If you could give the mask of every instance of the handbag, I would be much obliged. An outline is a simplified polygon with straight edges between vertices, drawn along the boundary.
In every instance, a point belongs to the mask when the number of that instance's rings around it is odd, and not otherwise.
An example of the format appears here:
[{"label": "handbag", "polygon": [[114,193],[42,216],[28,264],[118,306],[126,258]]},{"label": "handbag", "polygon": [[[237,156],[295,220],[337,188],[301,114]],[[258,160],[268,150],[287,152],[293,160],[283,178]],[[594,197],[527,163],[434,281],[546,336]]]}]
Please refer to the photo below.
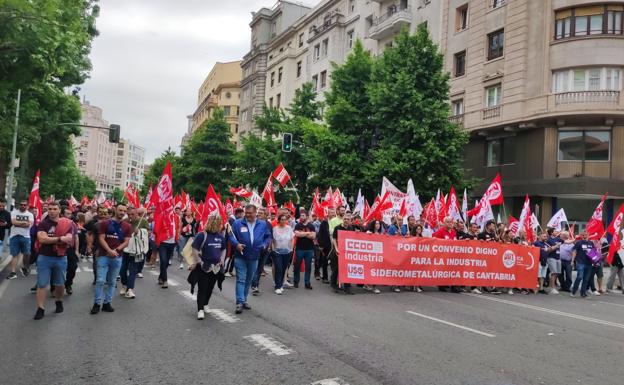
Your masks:
[{"label": "handbag", "polygon": [[[194,238],[189,238],[185,246],[182,251],[182,255],[185,261],[189,266],[193,266],[195,264],[195,260],[193,256],[192,243],[193,245]],[[207,237],[205,236],[204,235],[204,240],[200,248],[200,254],[203,247],[204,243]]]}]

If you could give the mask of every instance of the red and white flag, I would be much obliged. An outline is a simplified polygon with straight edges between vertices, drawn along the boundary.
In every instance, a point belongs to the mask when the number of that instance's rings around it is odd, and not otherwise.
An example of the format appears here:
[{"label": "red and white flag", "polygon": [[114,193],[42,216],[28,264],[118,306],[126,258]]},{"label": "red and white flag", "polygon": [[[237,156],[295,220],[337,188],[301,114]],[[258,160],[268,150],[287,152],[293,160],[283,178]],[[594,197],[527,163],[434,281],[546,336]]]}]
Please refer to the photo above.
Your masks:
[{"label": "red and white flag", "polygon": [[603,206],[606,199],[609,193],[605,193],[602,198],[601,201],[596,208],[586,227],[587,232],[590,240],[599,240],[603,235],[605,231],[604,226],[603,219]]},{"label": "red and white flag", "polygon": [[262,195],[267,207],[271,207],[276,206],[276,203],[273,188],[272,181],[271,177],[269,177],[265,185]]},{"label": "red and white flag", "polygon": [[228,198],[227,197],[225,204],[225,210],[228,215],[233,215],[234,211],[234,207],[230,199]]},{"label": "red and white flag", "polygon": [[156,244],[159,245],[162,241],[175,238],[176,232],[176,221],[174,209],[174,203],[172,187],[172,174],[170,161],[168,162],[157,184],[151,200],[155,203],[156,209],[154,215],[154,231]]},{"label": "red and white flag", "polygon": [[234,188],[230,188],[230,193],[231,193],[245,199],[251,198],[253,194],[253,192],[247,190],[241,186],[242,187]]},{"label": "red and white flag", "polygon": [[510,215],[508,219],[508,227],[511,232],[516,236],[518,235],[519,221],[518,219]]},{"label": "red and white flag", "polygon": [[561,231],[561,223],[565,222],[567,223],[568,222],[567,217],[563,208],[562,208],[551,218],[552,219],[548,222],[547,227],[553,228],[559,231]]},{"label": "red and white flag", "polygon": [[423,220],[427,223],[428,223],[430,228],[437,228],[438,218],[435,207],[435,200],[433,197],[429,203],[425,205],[423,213]]},{"label": "red and white flag", "polygon": [[382,198],[377,197],[376,201],[371,208],[369,213],[367,217],[365,218],[364,222],[368,222],[373,219],[382,220],[383,212],[393,207],[393,204],[391,200],[389,200],[389,193],[387,190]]},{"label": "red and white flag", "polygon": [[608,227],[607,232],[611,234],[612,238],[607,256],[607,263],[612,264],[615,253],[620,249],[621,245],[620,232],[622,225],[624,221],[624,204],[620,206],[618,211],[611,222]]},{"label": "red and white flag", "polygon": [[210,184],[207,190],[205,199],[204,208],[202,215],[201,222],[202,229],[204,227],[208,219],[212,215],[218,215],[221,217],[223,224],[227,223],[227,217],[226,210],[211,184]]},{"label": "red and white flag", "polygon": [[461,216],[458,199],[456,192],[453,186],[452,185],[447,201],[447,215],[453,218],[453,220],[458,220],[462,218]]},{"label": "red and white flag", "polygon": [[37,211],[35,218],[35,224],[38,224],[42,218],[43,210],[42,200],[39,194],[40,186],[40,170],[37,170],[33,183],[33,185],[30,193],[28,202],[30,207],[36,207]]},{"label": "red and white flag", "polygon": [[136,208],[140,206],[139,195],[138,197],[138,192],[135,187],[131,184],[129,184],[126,188],[124,192],[124,196],[129,204]]},{"label": "red and white flag", "polygon": [[290,177],[287,171],[281,162],[272,174],[272,177],[276,179],[280,184],[283,188],[290,180]]},{"label": "red and white flag", "polygon": [[482,231],[483,231],[487,222],[494,219],[493,211],[490,204],[488,200],[484,200],[483,204],[481,204],[480,210],[478,214],[472,218],[472,223],[475,223],[479,225]]},{"label": "red and white flag", "polygon": [[332,196],[333,203],[333,207],[337,208],[339,207],[343,207],[345,202],[344,203],[343,197],[339,189],[340,188],[336,188]]},{"label": "red and white flag", "polygon": [[407,184],[407,208],[408,216],[410,215],[414,216],[417,220],[420,218],[423,211],[423,208],[418,195],[415,190],[415,188],[412,179],[410,178]]},{"label": "red and white flag", "polygon": [[467,213],[468,216],[472,216],[477,215],[481,208],[482,203],[486,199],[488,200],[491,206],[501,205],[504,202],[502,189],[501,178],[498,172],[496,176],[492,181],[488,188],[473,209],[469,210]]},{"label": "red and white flag", "polygon": [[283,208],[288,209],[292,216],[293,215],[294,217],[296,209],[295,206],[291,200],[283,205]]},{"label": "red and white flag", "polygon": [[533,221],[532,217],[533,217],[530,206],[530,201],[528,195],[526,195],[519,221],[518,232],[524,230],[526,234],[526,238],[529,242],[533,243],[535,239],[533,229]]}]

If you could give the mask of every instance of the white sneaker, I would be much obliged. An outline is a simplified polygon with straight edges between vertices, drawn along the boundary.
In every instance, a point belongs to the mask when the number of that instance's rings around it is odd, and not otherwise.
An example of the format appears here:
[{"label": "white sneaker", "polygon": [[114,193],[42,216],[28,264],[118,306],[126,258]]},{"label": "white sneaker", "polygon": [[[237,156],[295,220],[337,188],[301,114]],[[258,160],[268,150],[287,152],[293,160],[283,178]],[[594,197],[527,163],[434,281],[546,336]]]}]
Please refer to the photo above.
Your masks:
[{"label": "white sneaker", "polygon": [[570,298],[571,297],[575,298],[576,296],[576,294],[571,292],[570,294]]},{"label": "white sneaker", "polygon": [[373,288],[373,293],[375,294],[379,294],[381,293],[380,289],[376,288],[374,290]]},{"label": "white sneaker", "polygon": [[550,294],[554,295],[559,294],[559,291],[556,289],[551,289],[549,293]]},{"label": "white sneaker", "polygon": [[203,320],[205,317],[205,315],[204,310],[199,310],[197,315],[197,319],[199,320]]},{"label": "white sneaker", "polygon": [[144,277],[142,273],[137,273],[137,278],[144,278]]},{"label": "white sneaker", "polygon": [[127,289],[126,293],[125,294],[125,298],[127,298],[132,299],[136,297],[134,292],[133,289]]},{"label": "white sneaker", "polygon": [[513,289],[509,289],[508,292],[509,295],[514,295],[514,293]]},{"label": "white sneaker", "polygon": [[180,270],[184,269],[183,263],[180,263],[179,268]]},{"label": "white sneaker", "polygon": [[227,272],[223,275],[226,277],[232,277],[232,275],[228,272]]},{"label": "white sneaker", "polygon": [[602,294],[598,291],[595,291],[593,294],[596,296],[600,296]]},{"label": "white sneaker", "polygon": [[416,288],[416,292],[419,293],[423,292],[422,287],[421,289],[418,285]]},{"label": "white sneaker", "polygon": [[206,313],[210,312],[210,308],[209,305],[205,305],[203,309],[204,311],[204,313]]},{"label": "white sneaker", "polygon": [[476,294],[482,294],[482,292],[477,288],[475,288],[471,290],[471,293]]},{"label": "white sneaker", "polygon": [[276,288],[275,293],[278,295],[282,295],[283,293],[283,289],[281,288],[277,289]]},{"label": "white sneaker", "polygon": [[120,290],[119,294],[123,296],[126,295],[127,291],[127,290],[126,286],[122,286]]},{"label": "white sneaker", "polygon": [[283,283],[283,287],[284,289],[288,289],[292,288],[292,286],[288,281],[284,281]]}]

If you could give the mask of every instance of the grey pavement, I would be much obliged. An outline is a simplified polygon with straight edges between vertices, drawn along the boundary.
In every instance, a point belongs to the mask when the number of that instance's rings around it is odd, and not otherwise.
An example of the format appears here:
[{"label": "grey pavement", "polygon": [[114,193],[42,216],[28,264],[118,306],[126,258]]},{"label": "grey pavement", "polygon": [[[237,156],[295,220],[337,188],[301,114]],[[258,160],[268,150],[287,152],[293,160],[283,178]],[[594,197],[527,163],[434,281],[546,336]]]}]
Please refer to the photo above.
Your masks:
[{"label": "grey pavement", "polygon": [[624,295],[611,294],[586,300],[565,295],[475,295],[442,293],[428,287],[424,293],[383,291],[379,296],[355,288],[356,295],[336,295],[325,285],[313,280],[314,290],[289,289],[281,297],[271,293],[270,274],[262,278],[260,296],[249,298],[253,309],[234,316],[234,278],[227,279],[222,293],[215,289],[210,305],[213,310],[202,322],[196,319],[195,304],[185,280],[187,272],[171,265],[169,272],[175,286],[164,289],[157,287],[155,270],[145,269],[145,278],[137,280],[137,299],[113,298],[114,313],[88,314],[92,303],[92,273],[85,270],[91,263],[81,263],[72,295],[65,299],[65,312],[57,315],[51,298],[44,320],[34,322],[35,300],[29,289],[34,283],[34,277],[5,281],[6,271],[0,274],[0,383],[15,384],[254,384],[514,384],[618,384],[623,382],[622,359],[624,355]]}]

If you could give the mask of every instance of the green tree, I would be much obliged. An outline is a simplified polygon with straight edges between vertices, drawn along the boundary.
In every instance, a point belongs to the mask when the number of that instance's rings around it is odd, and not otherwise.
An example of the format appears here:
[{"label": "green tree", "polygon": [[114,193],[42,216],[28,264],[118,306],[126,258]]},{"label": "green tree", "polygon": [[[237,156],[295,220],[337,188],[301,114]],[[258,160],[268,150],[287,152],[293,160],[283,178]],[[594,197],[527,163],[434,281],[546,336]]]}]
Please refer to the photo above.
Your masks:
[{"label": "green tree", "polygon": [[324,103],[316,101],[316,92],[314,91],[312,83],[308,82],[303,84],[301,88],[296,90],[294,98],[289,107],[288,110],[291,116],[306,118],[312,120],[318,120],[322,118],[320,111],[323,104]]},{"label": "green tree", "polygon": [[124,195],[124,191],[118,187],[115,187],[113,190],[112,195],[113,199],[117,202],[127,202]]},{"label": "green tree", "polygon": [[[80,173],[68,163],[72,152],[70,136],[80,134],[78,126],[64,125],[59,127],[59,123],[77,123],[80,118],[79,98],[64,91],[82,83],[87,78],[91,65],[88,57],[92,40],[97,34],[94,22],[100,10],[95,0],[64,1],[60,0],[0,0],[0,180],[4,181],[10,155],[17,90],[22,89],[22,98],[18,144],[18,155],[21,164],[17,174],[17,196],[27,195],[36,169],[42,169],[42,192],[44,188],[44,180],[51,175],[59,175],[63,169],[70,180]],[[48,186],[58,185],[62,190],[51,192],[60,197],[66,192],[61,186],[63,182],[49,181]],[[4,183],[1,183],[0,190],[4,190]]]},{"label": "green tree", "polygon": [[469,136],[449,121],[450,109],[448,101],[449,93],[449,75],[444,69],[442,56],[430,38],[426,27],[422,24],[411,37],[405,29],[398,35],[392,48],[387,49],[373,67],[370,86],[368,89],[373,113],[372,117],[379,139],[379,144],[373,151],[373,158],[370,164],[373,178],[379,182],[384,175],[398,185],[405,185],[409,178],[413,179],[416,190],[423,196],[433,196],[437,188],[448,188],[452,185],[459,189],[463,188],[464,172],[462,168],[463,150]]},{"label": "green tree", "polygon": [[226,193],[231,183],[231,176],[236,164],[234,158],[235,148],[231,140],[230,126],[226,121],[222,109],[216,109],[210,119],[192,135],[180,161],[180,183],[191,196],[198,197],[203,197],[209,184],[213,185],[216,191]]}]

